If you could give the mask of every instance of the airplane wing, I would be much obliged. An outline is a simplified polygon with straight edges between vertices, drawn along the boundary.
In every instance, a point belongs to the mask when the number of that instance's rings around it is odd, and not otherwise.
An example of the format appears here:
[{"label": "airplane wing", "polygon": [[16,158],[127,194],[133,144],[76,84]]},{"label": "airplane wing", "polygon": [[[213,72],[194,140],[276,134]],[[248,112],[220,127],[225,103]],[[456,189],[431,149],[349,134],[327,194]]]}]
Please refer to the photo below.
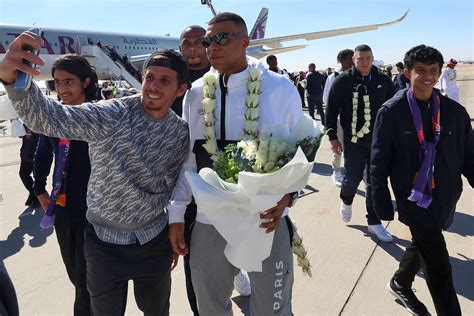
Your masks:
[{"label": "airplane wing", "polygon": [[129,59],[129,60],[138,70],[142,71],[143,66],[144,62],[148,59],[149,56],[151,56],[151,53],[147,54],[130,56]]},{"label": "airplane wing", "polygon": [[250,40],[249,47],[253,47],[260,46],[264,45],[269,47],[276,48],[282,47],[282,42],[304,39],[310,41],[308,40],[312,40],[349,34],[374,30],[394,24],[401,22],[408,14],[409,10],[407,10],[401,17],[395,20],[389,22],[369,25],[346,28],[315,32],[296,34],[292,35],[269,38],[259,39]]},{"label": "airplane wing", "polygon": [[278,54],[282,53],[296,50],[305,48],[308,45],[296,45],[292,46],[278,47],[268,49],[257,47],[249,48],[248,50],[248,54],[253,57],[259,59],[271,54],[275,55]]},{"label": "airplane wing", "polygon": [[130,62],[134,64],[137,63],[141,62],[143,63],[150,55],[151,57],[151,53],[147,54],[139,55],[130,56],[129,58]]}]

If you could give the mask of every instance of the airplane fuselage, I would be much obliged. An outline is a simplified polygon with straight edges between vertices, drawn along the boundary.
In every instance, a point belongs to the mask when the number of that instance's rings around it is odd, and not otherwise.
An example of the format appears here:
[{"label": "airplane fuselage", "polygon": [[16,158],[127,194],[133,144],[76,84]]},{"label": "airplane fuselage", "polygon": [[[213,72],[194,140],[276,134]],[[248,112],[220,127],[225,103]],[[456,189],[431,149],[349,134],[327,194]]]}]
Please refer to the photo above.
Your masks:
[{"label": "airplane fuselage", "polygon": [[[92,54],[81,54],[81,48],[100,42],[102,46],[112,48],[122,57],[126,54],[132,62],[141,62],[153,52],[161,48],[179,49],[179,38],[160,36],[150,36],[86,31],[66,30],[44,28],[44,44],[39,55],[45,60],[46,66],[39,68],[42,74],[34,79],[41,80],[51,79],[51,66],[55,59],[66,54],[79,54],[85,56],[96,69],[99,79],[108,79],[112,76],[111,71]],[[337,36],[370,31],[398,23],[407,16],[408,10],[399,18],[389,22],[345,28],[288,35],[269,38],[264,38],[266,23],[268,16],[268,9],[263,8],[260,13],[250,35],[251,39],[248,48],[248,54],[257,58],[261,58],[270,54],[278,54],[304,48],[306,45],[283,46],[283,42],[305,39],[307,41]],[[4,56],[9,44],[22,32],[32,27],[0,24],[0,59]]]},{"label": "airplane fuselage", "polygon": [[[177,49],[179,45],[179,39],[165,36],[146,36],[142,35],[96,32],[52,29],[53,28],[43,28],[43,37],[44,43],[40,52],[40,57],[44,59],[46,64],[44,67],[40,67],[41,75],[34,78],[37,80],[51,79],[51,66],[55,59],[66,54],[81,54],[81,47],[100,42],[101,46],[112,48],[121,56],[126,55],[130,57],[140,55],[149,54],[161,48],[172,48]],[[0,24],[0,60],[4,55],[9,45],[18,35],[33,27],[23,26],[16,26]],[[106,79],[107,69],[103,69],[102,65],[96,62],[94,57],[86,57],[89,61],[96,69],[100,79]]]}]

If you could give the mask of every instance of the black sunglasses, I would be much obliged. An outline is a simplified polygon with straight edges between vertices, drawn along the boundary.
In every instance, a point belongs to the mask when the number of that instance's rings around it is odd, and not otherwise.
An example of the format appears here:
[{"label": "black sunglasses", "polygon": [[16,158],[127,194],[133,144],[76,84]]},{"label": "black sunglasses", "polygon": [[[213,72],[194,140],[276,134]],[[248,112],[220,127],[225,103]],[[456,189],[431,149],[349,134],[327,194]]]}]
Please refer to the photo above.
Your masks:
[{"label": "black sunglasses", "polygon": [[228,38],[230,35],[235,36],[241,36],[241,32],[219,32],[213,36],[209,36],[201,37],[199,40],[204,47],[207,48],[211,46],[212,41],[221,46],[225,46],[228,42]]}]

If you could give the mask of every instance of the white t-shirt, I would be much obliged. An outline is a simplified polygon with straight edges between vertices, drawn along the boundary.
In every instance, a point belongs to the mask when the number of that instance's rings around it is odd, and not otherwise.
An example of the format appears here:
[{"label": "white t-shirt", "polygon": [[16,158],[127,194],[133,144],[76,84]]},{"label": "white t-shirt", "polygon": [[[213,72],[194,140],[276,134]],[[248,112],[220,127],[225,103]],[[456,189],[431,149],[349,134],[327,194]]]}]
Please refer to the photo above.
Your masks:
[{"label": "white t-shirt", "polygon": [[[326,81],[323,93],[323,104],[327,105],[328,98],[329,92],[336,77],[336,72],[333,72],[331,75],[329,75]],[[338,73],[338,75],[342,73],[343,71],[344,70],[340,69],[337,71]]]}]

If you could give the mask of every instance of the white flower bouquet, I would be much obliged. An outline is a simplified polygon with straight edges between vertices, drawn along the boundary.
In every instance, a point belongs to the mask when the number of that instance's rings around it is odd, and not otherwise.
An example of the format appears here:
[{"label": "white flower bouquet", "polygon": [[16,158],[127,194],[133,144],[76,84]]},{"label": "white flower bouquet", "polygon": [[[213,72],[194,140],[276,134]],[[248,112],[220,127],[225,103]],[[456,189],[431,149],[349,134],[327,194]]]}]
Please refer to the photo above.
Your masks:
[{"label": "white flower bouquet", "polygon": [[186,172],[186,177],[190,185],[198,207],[198,211],[204,214],[227,242],[224,252],[228,260],[235,266],[248,271],[262,271],[262,261],[270,255],[273,238],[273,233],[266,234],[264,229],[259,227],[261,223],[260,213],[275,206],[287,192],[300,192],[306,185],[313,168],[314,160],[323,135],[321,125],[307,115],[303,115],[293,132],[285,138],[273,137],[273,133],[263,133],[259,139],[241,141],[237,144],[226,147],[225,152],[214,161],[213,169],[207,168],[200,169],[199,174]]},{"label": "white flower bouquet", "polygon": [[279,170],[295,157],[297,149],[301,148],[308,161],[314,161],[318,149],[320,145],[321,139],[320,135],[316,136],[308,136],[296,142],[296,144],[291,144],[280,137],[276,137],[269,134],[264,134],[255,139],[241,141],[236,144],[231,144],[225,147],[224,153],[217,158],[213,164],[213,170],[216,171],[220,178],[231,183],[237,183],[240,172],[269,173],[275,172]]}]

